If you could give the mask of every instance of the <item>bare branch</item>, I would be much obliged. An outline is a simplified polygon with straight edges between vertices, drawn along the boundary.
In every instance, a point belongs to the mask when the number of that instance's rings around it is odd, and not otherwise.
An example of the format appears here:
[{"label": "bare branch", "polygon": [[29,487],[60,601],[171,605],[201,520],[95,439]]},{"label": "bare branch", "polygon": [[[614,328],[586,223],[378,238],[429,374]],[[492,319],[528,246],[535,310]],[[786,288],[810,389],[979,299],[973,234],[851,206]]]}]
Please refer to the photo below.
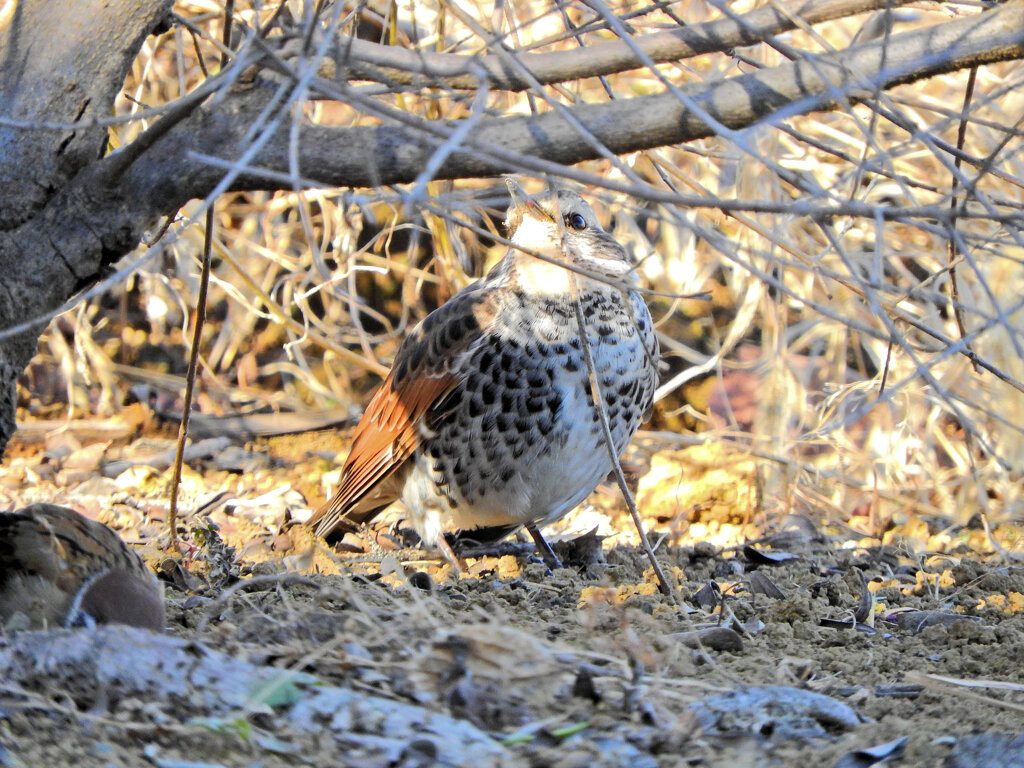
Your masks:
[{"label": "bare branch", "polygon": [[[855,103],[873,97],[876,91],[980,63],[1024,57],[1024,2],[1017,0],[977,15],[889,37],[837,53],[821,55],[709,84],[688,84],[677,89],[700,105],[713,119],[732,129],[747,128],[762,120],[828,109],[844,100]],[[343,128],[305,126],[300,139],[304,167],[316,169],[314,178],[326,186],[376,186],[414,181],[434,154],[457,131],[457,124],[432,122],[321,80],[313,84],[323,95],[344,100],[366,113],[383,118],[390,125]],[[170,208],[213,188],[224,170],[212,164],[198,168],[189,151],[232,160],[242,134],[259,107],[259,96],[249,92],[213,109],[205,109],[155,146],[127,178],[135,196],[148,197],[154,211]],[[466,140],[465,150],[451,153],[438,170],[437,179],[485,176],[526,170],[546,173],[599,156],[562,115],[553,113],[484,119]],[[685,107],[672,93],[567,108],[586,129],[611,151],[618,154],[690,141],[714,134],[702,118]],[[280,180],[262,176],[256,168],[279,174],[288,172],[288,133],[283,129],[254,160],[255,170],[238,176],[233,189],[277,189]]]},{"label": "bare branch", "polygon": [[[624,72],[645,66],[637,57],[634,46],[656,63],[679,61],[706,53],[727,51],[732,48],[757,44],[772,36],[797,28],[798,21],[813,24],[908,2],[904,0],[894,3],[882,0],[806,0],[802,5],[784,12],[776,7],[764,6],[733,18],[725,18],[634,38],[631,45],[621,40],[594,44],[571,50],[546,53],[518,53],[518,60],[541,85]],[[531,81],[512,68],[498,55],[473,56],[406,49],[340,36],[333,54],[340,78],[371,80],[417,86],[443,85],[450,88],[472,90],[480,83],[474,69],[480,67],[494,89],[521,91],[531,88]]]}]

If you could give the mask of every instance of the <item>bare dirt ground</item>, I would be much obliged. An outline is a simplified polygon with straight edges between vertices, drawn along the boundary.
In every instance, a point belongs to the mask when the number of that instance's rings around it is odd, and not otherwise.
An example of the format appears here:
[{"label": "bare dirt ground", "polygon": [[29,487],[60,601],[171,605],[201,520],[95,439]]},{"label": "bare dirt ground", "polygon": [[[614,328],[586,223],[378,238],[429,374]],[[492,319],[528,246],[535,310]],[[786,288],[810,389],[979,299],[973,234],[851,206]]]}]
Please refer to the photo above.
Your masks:
[{"label": "bare dirt ground", "polygon": [[[807,514],[771,520],[748,505],[757,498],[749,459],[732,459],[719,447],[633,455],[646,524],[672,588],[663,595],[611,489],[602,489],[554,535],[569,567],[550,573],[514,540],[493,556],[469,557],[460,577],[428,551],[401,548],[401,510],[384,519],[368,554],[330,553],[296,523],[310,508],[296,488],[314,488],[337,465],[323,458],[340,437],[327,434],[219,448],[186,476],[190,510],[206,505],[203,514],[185,516],[188,546],[184,559],[167,557],[163,470],[114,464],[161,448],[163,437],[98,441],[71,437],[73,430],[40,443],[30,436],[11,449],[1,477],[8,507],[47,496],[119,528],[166,578],[169,635],[90,636],[91,630],[0,636],[0,667],[4,677],[0,729],[0,766],[398,765],[656,766],[871,765],[882,758],[904,766],[1024,766],[1020,737],[1024,697],[1024,567],[1014,561],[1021,548],[1019,528],[946,527],[919,517],[879,524],[887,530],[878,537]],[[285,676],[283,684],[232,698],[221,690],[228,684],[246,685],[268,673]],[[620,531],[603,542],[603,557],[591,536],[571,547],[575,530]],[[79,653],[41,649],[60,635],[74,635]],[[684,477],[703,498],[681,498]],[[222,467],[243,459],[255,462],[247,471]],[[213,679],[200,673],[201,661],[221,670]],[[328,696],[353,695],[356,704],[333,704]]]}]

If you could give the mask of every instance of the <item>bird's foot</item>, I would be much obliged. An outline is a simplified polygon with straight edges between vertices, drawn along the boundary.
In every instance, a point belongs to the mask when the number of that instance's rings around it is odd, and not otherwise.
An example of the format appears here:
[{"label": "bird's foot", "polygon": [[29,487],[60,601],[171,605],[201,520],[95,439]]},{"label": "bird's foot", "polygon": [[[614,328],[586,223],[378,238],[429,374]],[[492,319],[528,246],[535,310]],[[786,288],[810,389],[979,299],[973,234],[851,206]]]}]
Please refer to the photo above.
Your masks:
[{"label": "bird's foot", "polygon": [[436,546],[441,553],[445,560],[452,568],[456,576],[461,574],[465,564],[460,564],[459,560],[446,538],[442,535],[438,539]]},{"label": "bird's foot", "polygon": [[533,539],[537,547],[538,553],[547,567],[552,571],[562,568],[562,564],[540,532],[535,523],[529,523],[524,526]]}]

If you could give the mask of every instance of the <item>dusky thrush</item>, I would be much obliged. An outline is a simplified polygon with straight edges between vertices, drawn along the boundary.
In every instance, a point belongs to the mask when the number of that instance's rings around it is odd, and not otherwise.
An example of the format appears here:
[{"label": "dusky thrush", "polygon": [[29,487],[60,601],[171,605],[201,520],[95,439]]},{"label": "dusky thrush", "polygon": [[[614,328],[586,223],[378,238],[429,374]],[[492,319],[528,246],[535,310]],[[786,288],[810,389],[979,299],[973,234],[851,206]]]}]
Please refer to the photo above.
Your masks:
[{"label": "dusky thrush", "polygon": [[165,615],[163,591],[154,574],[114,531],[69,509],[40,502],[12,512],[0,512],[0,625],[13,629],[37,629],[111,623],[119,623],[163,631]]},{"label": "dusky thrush", "polygon": [[[526,526],[550,569],[560,565],[537,528],[560,519],[585,499],[613,467],[592,393],[596,382],[617,456],[622,453],[653,405],[659,350],[651,316],[635,286],[635,268],[623,247],[600,225],[591,206],[576,193],[563,190],[530,198],[510,179],[511,204],[505,222],[513,247],[483,279],[466,287],[413,328],[399,348],[391,370],[358,424],[334,497],[308,522],[331,543],[367,522],[400,497],[420,538],[456,562],[443,535],[446,530]],[[586,347],[581,339],[576,296],[586,334]],[[586,360],[588,350],[592,363],[594,383]]]}]

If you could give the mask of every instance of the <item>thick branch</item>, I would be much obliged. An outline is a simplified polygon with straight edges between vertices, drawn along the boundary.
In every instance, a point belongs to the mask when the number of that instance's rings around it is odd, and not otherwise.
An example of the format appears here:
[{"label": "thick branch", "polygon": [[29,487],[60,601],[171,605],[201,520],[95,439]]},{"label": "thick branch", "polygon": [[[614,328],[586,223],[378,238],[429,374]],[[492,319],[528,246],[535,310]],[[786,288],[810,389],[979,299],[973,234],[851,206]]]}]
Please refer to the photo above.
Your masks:
[{"label": "thick branch", "polygon": [[[448,54],[386,46],[363,40],[341,36],[332,54],[339,76],[352,79],[365,79],[417,86],[442,85],[452,88],[473,90],[479,87],[479,73],[483,73],[492,88],[511,91],[528,90],[532,84],[520,71],[510,69],[501,56]],[[704,54],[757,44],[772,36],[796,29],[798,21],[814,24],[881,8],[904,4],[906,0],[806,0],[802,4],[785,12],[776,5],[766,5],[734,18],[726,18],[636,37],[631,42],[655,63],[678,61]],[[633,48],[621,39],[563,51],[544,53],[519,53],[516,58],[540,84],[547,84],[614,74],[643,67]]]},{"label": "thick branch", "polygon": [[[746,128],[788,106],[793,114],[829,109],[843,100],[857,102],[871,97],[876,91],[976,64],[1024,57],[1024,0],[1016,0],[981,14],[898,35],[834,54],[825,54],[712,84],[689,84],[678,89],[715,120],[732,129]],[[300,138],[301,172],[328,186],[376,186],[413,181],[422,170],[436,147],[451,135],[454,125],[433,123],[336,90],[337,97],[350,100],[356,107],[386,118],[391,125],[349,128],[303,127]],[[236,159],[241,138],[259,107],[249,95],[235,99],[233,114],[220,103],[216,111],[205,109],[143,157],[131,171],[129,185],[137,199],[146,199],[153,209],[171,210],[188,199],[205,195],[223,175],[223,168],[188,159],[190,150],[229,161]],[[546,167],[531,158],[567,165],[595,158],[597,153],[558,112],[532,117],[510,117],[481,120],[468,139],[466,150],[453,153],[439,171],[438,178],[484,176]],[[567,108],[611,152],[623,153],[684,142],[714,134],[703,118],[670,93]],[[274,136],[257,158],[256,165],[278,174],[290,173],[287,125]],[[234,183],[234,189],[277,189],[281,179],[243,172]]]}]

